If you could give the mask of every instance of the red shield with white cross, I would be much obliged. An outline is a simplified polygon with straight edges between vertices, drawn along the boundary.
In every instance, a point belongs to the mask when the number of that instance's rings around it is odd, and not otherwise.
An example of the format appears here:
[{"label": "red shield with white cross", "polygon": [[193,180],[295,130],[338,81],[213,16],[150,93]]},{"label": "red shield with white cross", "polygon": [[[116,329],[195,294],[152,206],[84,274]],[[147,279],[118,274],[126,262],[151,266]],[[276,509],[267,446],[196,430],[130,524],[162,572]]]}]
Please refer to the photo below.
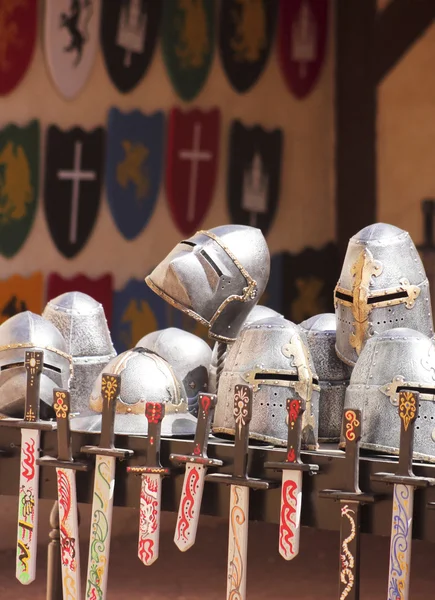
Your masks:
[{"label": "red shield with white cross", "polygon": [[202,111],[198,109],[184,112],[175,107],[170,113],[168,130],[166,183],[169,206],[175,222],[177,226],[183,234],[189,235],[197,231],[198,226],[204,218],[211,203],[215,187],[218,159],[220,124],[220,110],[216,108],[209,111]]}]

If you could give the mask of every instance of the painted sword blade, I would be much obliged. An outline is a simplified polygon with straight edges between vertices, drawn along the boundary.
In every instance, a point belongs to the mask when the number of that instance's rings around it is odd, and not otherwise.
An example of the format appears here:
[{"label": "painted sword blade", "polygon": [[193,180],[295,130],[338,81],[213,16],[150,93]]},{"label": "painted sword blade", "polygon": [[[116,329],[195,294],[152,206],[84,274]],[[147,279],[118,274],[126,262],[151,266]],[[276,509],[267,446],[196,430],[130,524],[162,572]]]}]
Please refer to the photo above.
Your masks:
[{"label": "painted sword blade", "polygon": [[155,562],[159,555],[160,522],[162,478],[159,474],[142,474],[141,479],[140,508],[139,527],[138,553],[138,557],[144,565],[149,566]]},{"label": "painted sword blade", "polygon": [[411,560],[412,536],[413,512],[414,488],[403,484],[394,485],[393,501],[392,526],[390,548],[389,574],[388,589],[388,600],[408,600],[409,596],[409,587]]},{"label": "painted sword blade", "polygon": [[186,551],[195,544],[202,500],[206,470],[204,465],[192,463],[187,463],[178,513],[177,522],[174,538],[174,542],[180,551]]},{"label": "painted sword blade", "polygon": [[106,597],[110,548],[113,505],[113,496],[115,481],[115,474],[116,458],[112,456],[96,455],[94,487],[91,515],[92,519],[87,573],[86,580],[86,600],[100,600]]},{"label": "painted sword blade", "polygon": [[286,560],[291,560],[299,553],[300,531],[300,522],[302,498],[302,471],[283,471],[282,476],[281,501],[279,532],[279,554]]},{"label": "painted sword blade", "polygon": [[249,488],[244,486],[235,485],[231,485],[230,496],[229,529],[228,563],[227,570],[228,577],[227,584],[227,600],[245,600],[246,596],[247,566],[248,522],[249,524]]},{"label": "painted sword blade", "polygon": [[359,597],[359,587],[358,583],[359,573],[359,534],[360,512],[361,504],[355,501],[341,500],[340,503],[341,510],[340,519],[340,567],[339,590],[339,596],[340,600],[357,600]]},{"label": "painted sword blade", "polygon": [[69,600],[80,600],[81,596],[80,565],[78,511],[76,497],[76,474],[74,470],[70,469],[56,468],[58,496],[61,550],[61,561],[62,575],[63,597]]},{"label": "painted sword blade", "polygon": [[18,516],[17,545],[16,566],[16,578],[24,585],[29,584],[35,580],[37,549],[37,532],[39,497],[39,465],[35,462],[39,458],[40,430],[21,429],[21,447]]}]

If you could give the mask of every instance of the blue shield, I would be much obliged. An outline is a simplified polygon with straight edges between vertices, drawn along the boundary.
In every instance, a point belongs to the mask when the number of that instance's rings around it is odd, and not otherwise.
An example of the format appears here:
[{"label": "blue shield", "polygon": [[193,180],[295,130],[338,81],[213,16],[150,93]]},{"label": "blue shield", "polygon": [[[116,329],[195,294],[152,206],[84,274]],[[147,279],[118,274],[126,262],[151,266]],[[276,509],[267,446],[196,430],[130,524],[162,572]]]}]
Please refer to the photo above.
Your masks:
[{"label": "blue shield", "polygon": [[114,293],[112,317],[112,337],[114,345],[119,354],[135,346],[142,337],[150,332],[169,327],[181,327],[182,322],[181,313],[172,307],[150,289],[143,280],[131,279],[123,289]]},{"label": "blue shield", "polygon": [[107,140],[106,183],[108,202],[115,224],[124,237],[128,240],[135,239],[147,224],[153,213],[158,197],[162,173],[164,133],[164,113],[160,111],[148,116],[137,110],[125,115],[116,108],[109,110]]}]

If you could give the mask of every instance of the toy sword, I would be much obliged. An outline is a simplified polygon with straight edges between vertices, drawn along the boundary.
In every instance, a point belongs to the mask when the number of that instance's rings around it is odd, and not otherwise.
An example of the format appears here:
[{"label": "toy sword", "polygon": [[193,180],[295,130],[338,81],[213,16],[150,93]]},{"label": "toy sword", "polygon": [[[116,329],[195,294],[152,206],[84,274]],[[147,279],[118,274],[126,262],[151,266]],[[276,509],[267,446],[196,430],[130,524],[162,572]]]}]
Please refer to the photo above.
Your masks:
[{"label": "toy sword", "polygon": [[293,399],[287,399],[286,404],[288,416],[288,438],[286,458],[283,462],[266,462],[264,467],[273,469],[282,470],[281,504],[279,530],[279,552],[285,560],[291,560],[299,553],[300,523],[302,496],[302,478],[304,470],[315,474],[319,469],[318,465],[312,464],[306,464],[301,461],[300,457],[302,426],[302,416],[306,408],[305,400]]},{"label": "toy sword", "polygon": [[186,455],[170,454],[170,460],[176,463],[186,463],[186,468],[178,513],[174,542],[181,552],[188,550],[195,542],[202,500],[205,477],[207,468],[211,466],[223,466],[223,461],[207,457],[207,447],[213,414],[217,399],[216,394],[199,394],[199,408],[197,424],[192,454]]},{"label": "toy sword", "polygon": [[361,411],[356,409],[348,409],[344,411],[343,426],[346,443],[346,453],[343,463],[343,472],[345,476],[345,482],[344,490],[324,490],[319,493],[320,497],[332,498],[341,502],[340,537],[339,600],[359,600],[360,532],[360,510],[362,504],[374,502],[374,495],[363,493],[359,487],[359,441],[361,437]]},{"label": "toy sword", "polygon": [[85,446],[81,448],[81,453],[96,454],[92,509],[91,513],[92,517],[90,537],[88,565],[86,580],[86,600],[105,600],[107,585],[111,532],[116,458],[124,459],[132,455],[133,451],[126,449],[119,449],[114,447],[114,427],[116,403],[120,392],[121,377],[117,375],[103,374],[101,387],[102,405],[102,417],[100,442],[99,446]]},{"label": "toy sword", "polygon": [[161,424],[165,414],[165,404],[158,402],[146,402],[145,412],[148,422],[148,429],[146,457],[146,464],[141,467],[127,467],[127,472],[141,475],[140,509],[139,522],[138,556],[145,566],[149,566],[155,562],[159,555],[160,520],[161,508],[161,489],[163,476],[169,475],[170,470],[161,466],[160,459]]},{"label": "toy sword", "polygon": [[252,385],[235,385],[234,395],[235,438],[233,474],[214,473],[206,475],[205,480],[218,483],[231,484],[230,493],[228,566],[227,589],[226,600],[246,600],[247,552],[249,511],[249,488],[265,490],[275,486],[276,483],[248,477],[247,470],[249,432],[249,424],[252,414]]},{"label": "toy sword", "polygon": [[413,510],[414,489],[435,485],[435,479],[415,476],[413,472],[412,464],[415,422],[418,416],[419,402],[419,393],[412,391],[401,390],[399,394],[399,414],[401,422],[399,456],[399,460],[396,473],[376,473],[371,476],[371,480],[394,484],[393,499],[392,525],[390,547],[388,593],[387,600],[409,600],[409,584],[411,561]]},{"label": "toy sword", "polygon": [[53,406],[56,414],[57,426],[58,458],[56,459],[46,455],[36,461],[41,466],[51,466],[56,468],[60,524],[61,561],[63,596],[69,600],[81,600],[81,592],[78,513],[76,489],[76,471],[86,471],[90,468],[87,463],[73,461],[72,455],[70,425],[70,395],[68,391],[56,388],[53,392],[54,401]]}]

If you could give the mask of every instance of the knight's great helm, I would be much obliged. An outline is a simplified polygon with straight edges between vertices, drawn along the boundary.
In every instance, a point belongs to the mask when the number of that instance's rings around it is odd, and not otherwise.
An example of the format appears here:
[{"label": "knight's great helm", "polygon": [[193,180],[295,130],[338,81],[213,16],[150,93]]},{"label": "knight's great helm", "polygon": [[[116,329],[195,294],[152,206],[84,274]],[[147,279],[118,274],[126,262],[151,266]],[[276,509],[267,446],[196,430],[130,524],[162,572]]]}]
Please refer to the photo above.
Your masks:
[{"label": "knight's great helm", "polygon": [[400,428],[400,420],[398,411],[399,393],[402,389],[420,392],[420,406],[415,428],[414,447],[414,457],[435,462],[435,342],[422,333],[406,328],[395,328],[381,333],[369,339],[363,349],[353,370],[345,399],[345,408],[361,409],[363,418],[361,448],[393,454],[399,454]]},{"label": "knight's great helm", "polygon": [[23,417],[27,382],[27,375],[25,365],[25,352],[30,350],[43,351],[43,368],[40,381],[40,417],[45,420],[54,417],[53,404],[53,388],[60,388],[68,389],[73,370],[72,360],[67,351],[67,346],[63,337],[57,328],[40,316],[29,311],[25,311],[10,318],[0,326],[0,413],[14,417]]},{"label": "knight's great helm", "polygon": [[319,378],[320,390],[319,413],[319,442],[336,442],[340,440],[343,409],[346,389],[349,383],[351,372],[351,367],[342,362],[337,356],[335,351],[336,335],[336,319],[334,313],[324,313],[312,317],[302,322],[299,326],[305,333],[309,348],[316,372]]},{"label": "knight's great helm", "polygon": [[433,336],[433,326],[429,285],[423,265],[413,242],[408,233],[394,226],[382,223],[377,223],[363,229],[350,239],[339,280],[334,292],[334,300],[337,325],[336,351],[339,357],[347,364],[353,366],[367,341],[370,337],[392,328],[407,327],[420,331],[429,337]]},{"label": "knight's great helm", "polygon": [[49,301],[41,315],[56,326],[62,334],[67,344],[67,352],[72,356],[74,368],[74,376],[70,382],[71,402],[71,412],[79,413],[87,409],[90,395],[95,381],[102,369],[116,354],[111,338],[106,319],[103,306],[91,297],[78,291],[65,293]]},{"label": "knight's great helm", "polygon": [[235,431],[232,396],[235,385],[247,383],[253,385],[253,407],[250,425],[250,438],[281,446],[286,446],[288,434],[286,403],[287,398],[298,398],[306,401],[306,410],[303,417],[302,447],[306,449],[317,449],[319,398],[320,390],[317,377],[304,334],[297,325],[278,316],[256,322],[243,328],[236,341],[229,350],[219,382],[217,406],[215,410],[213,433],[233,436]]},{"label": "knight's great helm", "polygon": [[76,431],[101,431],[101,414],[102,408],[101,385],[102,374],[121,375],[120,395],[116,405],[115,426],[115,433],[120,434],[147,435],[148,427],[148,422],[145,416],[145,402],[158,402],[165,403],[165,416],[162,422],[161,435],[167,437],[176,436],[183,437],[195,434],[196,420],[188,411],[187,398],[182,384],[169,363],[155,353],[145,349],[136,347],[120,354],[111,360],[102,370],[95,382],[90,397],[88,414],[83,414],[71,420],[71,428]]},{"label": "knight's great helm", "polygon": [[153,351],[169,363],[183,384],[188,401],[189,412],[196,416],[198,411],[198,395],[208,391],[209,368],[211,356],[211,348],[203,339],[191,333],[177,328],[172,327],[150,333],[140,339],[136,346]]},{"label": "knight's great helm", "polygon": [[266,241],[261,231],[253,227],[238,225],[223,225],[207,231],[199,231],[193,237],[179,243],[145,280],[152,289],[169,303],[208,327],[211,338],[230,343],[235,339],[250,311],[260,298],[268,282],[270,267],[270,256]]}]

